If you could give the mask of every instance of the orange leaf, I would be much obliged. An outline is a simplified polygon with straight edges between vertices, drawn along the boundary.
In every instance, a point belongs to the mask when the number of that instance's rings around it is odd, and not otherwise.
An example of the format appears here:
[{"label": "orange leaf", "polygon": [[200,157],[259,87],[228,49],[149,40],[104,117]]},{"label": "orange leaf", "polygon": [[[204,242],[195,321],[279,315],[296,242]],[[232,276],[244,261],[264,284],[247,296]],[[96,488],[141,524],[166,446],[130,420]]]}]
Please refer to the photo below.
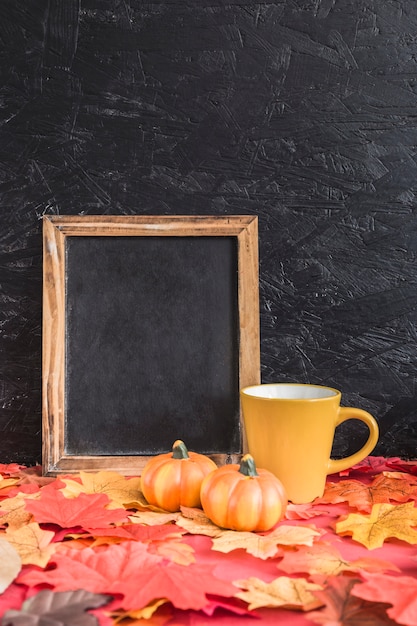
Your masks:
[{"label": "orange leaf", "polygon": [[315,597],[312,592],[322,589],[320,585],[310,582],[303,578],[290,578],[281,576],[268,583],[255,577],[253,577],[243,580],[234,581],[234,584],[242,590],[235,595],[249,604],[249,609],[251,610],[262,607],[267,607],[272,608],[277,607],[307,611],[322,605],[322,602]]},{"label": "orange leaf", "polygon": [[397,475],[381,474],[375,478],[371,484],[365,484],[357,480],[345,480],[335,483],[328,483],[322,498],[316,499],[315,504],[322,503],[334,503],[345,502],[361,511],[369,512],[374,504],[396,502],[403,503],[413,499],[417,498],[417,485],[414,478],[405,474]]},{"label": "orange leaf", "polygon": [[195,552],[192,546],[177,539],[172,538],[170,539],[166,539],[162,541],[152,543],[149,548],[149,551],[178,564],[183,565],[188,565],[195,562]]},{"label": "orange leaf", "polygon": [[350,562],[345,560],[335,546],[330,543],[318,542],[310,546],[301,546],[295,551],[285,552],[283,558],[278,565],[279,569],[289,574],[302,573],[313,575],[319,574],[327,576],[335,576],[346,571],[357,572],[362,570],[377,571],[382,571],[387,570],[398,571],[398,568],[393,564],[381,560],[364,558]]},{"label": "orange leaf", "polygon": [[386,538],[396,538],[411,544],[417,544],[417,531],[411,527],[417,526],[417,510],[412,502],[404,504],[399,505],[383,504],[375,504],[372,508],[370,515],[365,515],[353,513],[347,516],[344,520],[340,521],[336,524],[336,532],[340,535],[352,535],[353,539],[364,545],[369,549],[374,549],[382,546]]},{"label": "orange leaf", "polygon": [[294,504],[290,502],[287,506],[285,514],[285,519],[292,520],[304,519],[308,519],[328,513],[316,508],[311,504]]}]

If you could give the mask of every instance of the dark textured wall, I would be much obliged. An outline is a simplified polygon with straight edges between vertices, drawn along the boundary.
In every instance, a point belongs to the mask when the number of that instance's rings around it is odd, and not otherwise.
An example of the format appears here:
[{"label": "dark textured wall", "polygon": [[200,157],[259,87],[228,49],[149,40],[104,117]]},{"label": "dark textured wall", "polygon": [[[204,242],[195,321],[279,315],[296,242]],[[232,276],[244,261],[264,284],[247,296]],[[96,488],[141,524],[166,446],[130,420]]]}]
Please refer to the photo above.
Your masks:
[{"label": "dark textured wall", "polygon": [[[416,457],[417,239],[417,3],[413,0],[280,0],[266,3],[249,1],[145,2],[134,0],[0,0],[0,10],[0,462],[34,463],[40,460],[41,386],[41,218],[42,214],[258,214],[260,235],[261,342],[263,382],[282,380],[329,384],[342,389],[344,402],[373,411],[381,426],[381,439],[375,453]],[[358,445],[364,435],[351,426],[340,428],[334,453],[342,454]]]}]

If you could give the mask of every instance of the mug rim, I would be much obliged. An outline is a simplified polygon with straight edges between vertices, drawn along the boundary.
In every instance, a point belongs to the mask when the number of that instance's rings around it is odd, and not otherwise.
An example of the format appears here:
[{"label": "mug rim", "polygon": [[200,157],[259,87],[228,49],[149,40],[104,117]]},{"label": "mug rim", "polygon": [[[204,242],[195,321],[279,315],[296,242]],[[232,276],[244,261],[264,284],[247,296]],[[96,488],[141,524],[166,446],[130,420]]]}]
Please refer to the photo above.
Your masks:
[{"label": "mug rim", "polygon": [[[338,396],[341,396],[341,391],[335,388],[323,385],[308,383],[293,383],[280,382],[276,383],[260,383],[243,387],[240,391],[240,394],[267,401],[283,400],[291,402],[310,401],[308,402],[331,400]],[[304,398],[300,397],[295,398],[287,397],[269,397],[250,393],[250,390],[267,388],[268,387],[287,387],[314,388],[322,390],[327,390],[333,393],[325,396]]]}]

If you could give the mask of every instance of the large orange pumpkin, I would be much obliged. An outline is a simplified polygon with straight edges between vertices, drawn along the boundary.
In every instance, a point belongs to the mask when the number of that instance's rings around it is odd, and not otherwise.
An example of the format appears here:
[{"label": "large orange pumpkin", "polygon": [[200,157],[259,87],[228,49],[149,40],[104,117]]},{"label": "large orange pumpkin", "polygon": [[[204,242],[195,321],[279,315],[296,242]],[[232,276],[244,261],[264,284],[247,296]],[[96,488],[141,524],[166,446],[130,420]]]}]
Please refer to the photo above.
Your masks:
[{"label": "large orange pumpkin", "polygon": [[217,468],[215,462],[205,455],[189,451],[180,439],[173,443],[172,452],[158,455],[148,461],[141,475],[141,488],[147,502],[165,510],[173,512],[179,511],[181,506],[194,507],[201,507],[200,494],[201,483],[207,474]]},{"label": "large orange pumpkin", "polygon": [[262,469],[256,469],[252,456],[248,454],[242,458],[240,465],[236,464],[225,465],[208,474],[203,481],[200,494],[202,507],[207,517],[217,525],[223,528],[240,531],[265,531],[269,530],[284,517],[288,501],[285,490],[281,482],[269,471]]}]

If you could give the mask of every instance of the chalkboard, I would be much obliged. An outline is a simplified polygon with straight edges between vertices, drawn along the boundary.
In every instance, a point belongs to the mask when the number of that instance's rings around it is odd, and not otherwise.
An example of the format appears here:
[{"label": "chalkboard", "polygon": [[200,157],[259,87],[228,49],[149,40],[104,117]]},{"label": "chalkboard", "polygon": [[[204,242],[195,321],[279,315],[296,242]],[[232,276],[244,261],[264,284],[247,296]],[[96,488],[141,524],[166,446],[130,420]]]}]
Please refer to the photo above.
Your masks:
[{"label": "chalkboard", "polygon": [[43,468],[45,475],[84,470],[110,469],[138,475],[150,456],[169,451],[176,439],[184,440],[189,449],[209,455],[218,462],[235,461],[245,448],[239,397],[239,388],[260,380],[257,217],[250,216],[205,217],[68,216],[44,218],[43,393]]}]

